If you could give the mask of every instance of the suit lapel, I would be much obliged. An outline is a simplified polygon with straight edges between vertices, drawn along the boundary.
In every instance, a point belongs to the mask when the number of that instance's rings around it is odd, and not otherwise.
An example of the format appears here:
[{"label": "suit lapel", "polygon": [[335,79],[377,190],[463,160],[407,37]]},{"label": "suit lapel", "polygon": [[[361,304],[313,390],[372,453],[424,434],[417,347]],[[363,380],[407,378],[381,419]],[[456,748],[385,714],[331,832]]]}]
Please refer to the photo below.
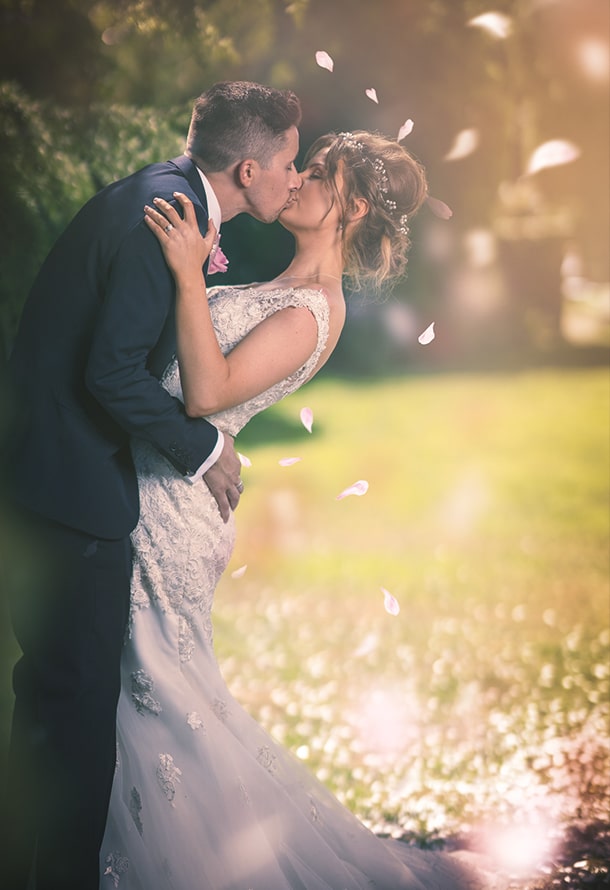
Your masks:
[{"label": "suit lapel", "polygon": [[[176,345],[176,335],[175,314],[172,308],[158,342],[150,356],[148,364],[150,371],[159,379],[175,351]],[[207,198],[204,187],[196,166],[192,160],[184,154],[168,162],[179,169],[199,199],[207,214]],[[207,274],[208,260],[204,265],[204,274]]]},{"label": "suit lapel", "polygon": [[169,162],[177,167],[185,177],[199,198],[204,208],[207,210],[207,199],[202,181],[195,163],[185,154],[173,159]]}]

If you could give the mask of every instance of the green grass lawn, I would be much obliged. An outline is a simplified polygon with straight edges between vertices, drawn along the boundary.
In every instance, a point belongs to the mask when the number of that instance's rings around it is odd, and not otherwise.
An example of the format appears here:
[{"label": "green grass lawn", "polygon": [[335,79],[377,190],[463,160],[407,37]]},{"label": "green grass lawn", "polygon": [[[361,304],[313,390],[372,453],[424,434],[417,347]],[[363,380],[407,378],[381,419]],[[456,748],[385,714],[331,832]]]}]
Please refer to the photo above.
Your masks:
[{"label": "green grass lawn", "polygon": [[[221,583],[215,607],[216,643],[223,670],[236,697],[373,828],[429,840],[491,825],[539,827],[546,843],[563,825],[607,818],[609,651],[609,379],[607,370],[545,370],[512,373],[415,376],[369,382],[321,378],[255,421],[239,437],[237,448],[253,462],[243,473],[246,489],[238,513],[238,541],[232,564]],[[337,500],[337,495],[358,479],[370,483],[367,494]],[[315,415],[312,435],[301,425],[298,411],[307,404]],[[384,587],[401,605],[398,616],[384,610]],[[300,456],[300,462],[283,468],[279,459]],[[246,564],[246,572],[235,578],[230,574]],[[4,726],[10,698],[5,690]],[[14,650],[7,644],[5,663]]]},{"label": "green grass lawn", "polygon": [[[235,695],[375,830],[406,832],[428,840],[496,822],[508,825],[537,824],[547,837],[564,824],[607,817],[609,650],[609,376],[600,369],[413,377],[371,383],[319,380],[252,423],[238,439],[238,447],[253,463],[242,474],[247,488],[238,512],[238,540],[233,562],[217,593],[215,645]],[[367,494],[337,500],[335,496],[359,479],[370,483]],[[400,604],[399,616],[386,613],[381,588],[388,589]],[[313,434],[306,433],[298,418],[305,404],[314,412]],[[298,456],[302,461],[283,468],[277,461]],[[235,579],[230,574],[246,564],[246,572]]]}]

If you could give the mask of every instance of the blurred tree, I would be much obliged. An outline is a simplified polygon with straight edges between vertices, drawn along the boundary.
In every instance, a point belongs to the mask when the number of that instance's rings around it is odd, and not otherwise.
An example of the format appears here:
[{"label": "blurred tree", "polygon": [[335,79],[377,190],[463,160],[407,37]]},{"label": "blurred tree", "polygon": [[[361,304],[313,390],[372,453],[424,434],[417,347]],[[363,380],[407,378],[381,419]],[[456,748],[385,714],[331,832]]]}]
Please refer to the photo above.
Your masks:
[{"label": "blurred tree", "polygon": [[[7,209],[0,219],[15,243],[15,269],[26,245],[31,254],[30,231],[51,232],[45,217],[58,218],[71,206],[69,178],[83,162],[91,190],[149,160],[168,156],[187,127],[189,102],[216,79],[246,78],[295,89],[304,104],[303,145],[325,130],[367,127],[395,135],[408,117],[416,123],[405,143],[427,166],[432,194],[446,201],[455,212],[448,229],[458,258],[461,237],[471,228],[489,228],[496,212],[500,184],[517,181],[534,146],[550,138],[572,139],[581,149],[581,159],[570,165],[536,174],[535,184],[546,204],[567,208],[575,239],[582,245],[588,275],[602,279],[607,275],[608,205],[598,196],[608,194],[608,75],[603,70],[603,51],[607,52],[608,0],[496,0],[493,13],[509,23],[504,35],[471,23],[489,10],[486,0],[332,0],[90,0],[0,0],[0,79],[18,84],[21,98],[9,115],[12,129],[21,127],[22,137],[43,139],[39,148],[10,137],[3,149],[2,197],[25,224],[16,229]],[[240,262],[231,263],[230,278],[264,277],[278,269],[291,245],[277,230],[239,218],[226,227],[225,244],[246,234],[252,250],[240,249]],[[436,221],[424,210],[412,228],[415,243],[405,295],[431,305],[446,297],[438,275],[431,275],[422,245]],[[451,145],[463,129],[477,133],[475,149],[454,160],[446,159]],[[36,169],[42,185],[34,199],[22,200],[23,179]],[[324,49],[335,59],[333,74],[315,65],[315,51]],[[585,54],[587,41],[601,40],[602,67]],[[24,281],[31,273],[31,265],[22,262]],[[375,87],[378,104],[364,93]],[[53,135],[44,135],[52,120]]]},{"label": "blurred tree", "polygon": [[2,79],[15,82],[34,97],[52,97],[60,104],[88,103],[94,97],[96,86],[109,71],[110,62],[100,51],[99,32],[90,18],[89,13],[95,4],[93,0],[22,0],[0,0],[0,52]]}]

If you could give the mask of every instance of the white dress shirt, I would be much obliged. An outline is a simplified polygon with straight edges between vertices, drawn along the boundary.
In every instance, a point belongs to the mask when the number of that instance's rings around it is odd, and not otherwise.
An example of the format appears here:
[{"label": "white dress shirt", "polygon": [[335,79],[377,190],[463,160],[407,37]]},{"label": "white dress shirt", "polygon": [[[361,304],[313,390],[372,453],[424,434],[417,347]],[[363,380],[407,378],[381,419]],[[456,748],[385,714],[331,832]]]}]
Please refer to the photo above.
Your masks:
[{"label": "white dress shirt", "polygon": [[[208,208],[208,214],[215,226],[217,232],[219,232],[222,219],[221,208],[215,193],[209,181],[203,172],[197,167],[198,172],[205,190]],[[216,444],[214,448],[208,457],[198,469],[191,475],[186,478],[192,483],[199,481],[204,474],[210,469],[219,458],[224,446],[224,437],[221,431],[217,430],[218,436]]]}]

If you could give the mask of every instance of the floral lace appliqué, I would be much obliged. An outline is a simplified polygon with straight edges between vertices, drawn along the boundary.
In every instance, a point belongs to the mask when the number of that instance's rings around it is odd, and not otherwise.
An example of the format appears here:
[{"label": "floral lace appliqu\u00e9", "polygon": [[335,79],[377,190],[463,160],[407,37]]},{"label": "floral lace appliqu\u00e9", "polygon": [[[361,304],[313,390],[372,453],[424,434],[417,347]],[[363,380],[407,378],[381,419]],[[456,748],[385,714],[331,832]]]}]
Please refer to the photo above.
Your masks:
[{"label": "floral lace appliqu\u00e9", "polygon": [[309,796],[310,806],[310,815],[311,821],[315,823],[322,821],[315,801],[313,797]]},{"label": "floral lace appliqu\u00e9", "polygon": [[158,782],[163,792],[172,805],[176,792],[176,784],[181,781],[180,777],[182,773],[180,769],[174,765],[174,761],[172,756],[168,754],[159,754],[159,765],[156,772]]},{"label": "floral lace appliqu\u00e9", "polygon": [[265,745],[258,748],[257,759],[258,763],[260,764],[271,774],[275,773],[277,757],[270,749],[269,746]]},{"label": "floral lace appliqu\u00e9", "polygon": [[187,615],[181,615],[179,619],[179,634],[178,645],[180,661],[185,663],[191,660],[195,647],[195,637],[192,617]]},{"label": "floral lace appliqu\u00e9", "polygon": [[224,723],[228,719],[229,711],[227,705],[222,699],[216,698],[213,703],[212,708],[213,712],[218,719]]},{"label": "floral lace appliqu\u00e9", "polygon": [[115,888],[118,888],[121,877],[123,875],[128,871],[129,865],[129,861],[126,857],[122,856],[117,852],[112,852],[107,855],[105,862],[107,867],[104,872],[105,877],[107,875],[111,877]]},{"label": "floral lace appliqu\u00e9", "polygon": [[135,785],[131,790],[129,805],[130,814],[135,825],[140,835],[143,836],[143,826],[140,815],[142,810],[142,806],[141,797]]},{"label": "floral lace appliqu\u00e9", "polygon": [[194,731],[203,729],[205,735],[205,726],[203,721],[199,715],[196,711],[191,711],[186,716],[186,721],[190,728]]},{"label": "floral lace appliqu\u00e9", "polygon": [[138,713],[143,714],[149,713],[157,716],[163,710],[160,704],[152,695],[155,686],[153,678],[148,673],[143,670],[139,670],[131,673],[131,685],[132,699]]}]

